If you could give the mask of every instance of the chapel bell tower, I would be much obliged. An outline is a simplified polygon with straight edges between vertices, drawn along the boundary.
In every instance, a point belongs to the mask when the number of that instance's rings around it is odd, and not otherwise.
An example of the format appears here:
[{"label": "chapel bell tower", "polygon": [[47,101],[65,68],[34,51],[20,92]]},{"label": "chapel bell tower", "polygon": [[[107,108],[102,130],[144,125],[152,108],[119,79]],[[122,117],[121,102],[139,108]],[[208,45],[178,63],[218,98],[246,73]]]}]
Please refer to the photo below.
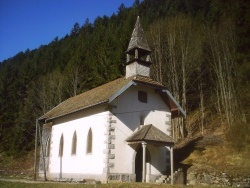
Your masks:
[{"label": "chapel bell tower", "polygon": [[133,76],[139,75],[149,77],[150,75],[150,66],[151,64],[149,55],[151,51],[145,38],[143,35],[144,33],[140,23],[140,19],[138,15],[137,19],[128,47],[126,51],[127,56],[126,69],[126,78]]}]

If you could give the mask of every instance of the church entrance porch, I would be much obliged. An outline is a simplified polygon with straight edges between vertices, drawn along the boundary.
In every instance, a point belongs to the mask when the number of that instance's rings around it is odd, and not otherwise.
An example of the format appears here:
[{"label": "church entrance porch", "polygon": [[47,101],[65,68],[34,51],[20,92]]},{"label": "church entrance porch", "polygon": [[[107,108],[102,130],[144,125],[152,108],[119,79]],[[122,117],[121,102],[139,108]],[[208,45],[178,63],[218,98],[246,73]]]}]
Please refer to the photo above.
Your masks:
[{"label": "church entrance porch", "polygon": [[[140,145],[137,147],[137,151],[135,159],[135,170],[136,178],[136,182],[143,182],[143,179],[144,181],[143,176],[143,149],[142,145]],[[146,179],[146,183],[147,181],[148,183],[147,178],[148,179],[147,176],[151,175],[150,174],[151,157],[148,149],[146,149],[146,157],[145,161],[146,165],[145,170],[146,177],[145,176],[144,179],[145,177]]]},{"label": "church entrance porch", "polygon": [[[153,181],[159,176],[166,172],[167,168],[166,161],[170,164],[171,178],[171,184],[173,184],[173,173],[174,169],[173,164],[173,152],[174,140],[169,136],[152,125],[144,125],[138,129],[126,140],[128,144],[135,148],[136,146],[136,153],[134,161],[134,171],[136,175],[136,181],[143,182],[148,182]],[[151,170],[151,166],[153,168],[154,172],[153,174]],[[152,152],[147,148],[151,147]]]}]

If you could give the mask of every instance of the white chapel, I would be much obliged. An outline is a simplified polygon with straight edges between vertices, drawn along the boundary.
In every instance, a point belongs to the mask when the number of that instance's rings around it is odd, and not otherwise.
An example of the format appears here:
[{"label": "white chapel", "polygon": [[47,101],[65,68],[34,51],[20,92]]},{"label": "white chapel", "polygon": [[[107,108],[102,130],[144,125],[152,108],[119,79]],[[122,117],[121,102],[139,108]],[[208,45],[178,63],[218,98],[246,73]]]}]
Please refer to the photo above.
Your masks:
[{"label": "white chapel", "polygon": [[181,116],[185,116],[185,112],[178,103],[167,88],[160,83],[150,78],[150,66],[151,64],[149,56],[151,51],[146,40],[138,16],[127,50],[126,75],[120,78],[66,100],[39,118],[37,122],[42,126],[41,147],[39,167],[39,175],[50,180],[60,180],[60,179],[80,181],[91,179],[105,183],[114,181],[141,182],[155,182],[161,175],[170,175],[173,180],[174,163],[173,148],[175,141],[171,136],[171,119]]}]

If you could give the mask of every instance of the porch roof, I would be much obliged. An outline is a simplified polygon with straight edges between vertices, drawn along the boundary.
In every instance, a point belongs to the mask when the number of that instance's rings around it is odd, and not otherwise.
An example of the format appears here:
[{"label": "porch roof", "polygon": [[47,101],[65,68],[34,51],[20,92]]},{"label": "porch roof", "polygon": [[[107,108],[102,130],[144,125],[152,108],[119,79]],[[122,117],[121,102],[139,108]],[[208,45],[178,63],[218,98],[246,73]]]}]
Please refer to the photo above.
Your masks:
[{"label": "porch roof", "polygon": [[175,140],[171,137],[166,134],[151,124],[149,125],[143,125],[130,136],[125,140],[130,144],[142,142],[151,143],[158,145],[173,145],[175,142]]}]

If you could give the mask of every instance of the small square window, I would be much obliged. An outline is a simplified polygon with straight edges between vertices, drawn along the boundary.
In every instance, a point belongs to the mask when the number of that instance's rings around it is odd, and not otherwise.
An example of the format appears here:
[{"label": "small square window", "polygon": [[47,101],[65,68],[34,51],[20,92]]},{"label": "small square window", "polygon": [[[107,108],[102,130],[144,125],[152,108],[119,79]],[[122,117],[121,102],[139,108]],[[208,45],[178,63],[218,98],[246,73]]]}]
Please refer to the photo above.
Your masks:
[{"label": "small square window", "polygon": [[147,103],[147,93],[144,91],[138,91],[138,99],[140,102]]}]

